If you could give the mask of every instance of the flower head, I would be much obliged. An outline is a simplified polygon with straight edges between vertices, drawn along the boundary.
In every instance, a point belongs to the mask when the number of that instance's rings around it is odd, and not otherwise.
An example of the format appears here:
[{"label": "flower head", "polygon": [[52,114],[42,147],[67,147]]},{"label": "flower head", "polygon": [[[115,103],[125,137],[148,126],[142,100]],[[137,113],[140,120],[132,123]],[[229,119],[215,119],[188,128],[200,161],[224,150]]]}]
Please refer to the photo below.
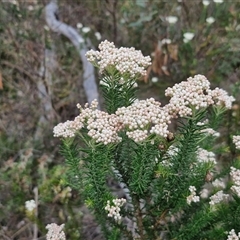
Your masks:
[{"label": "flower head", "polygon": [[111,205],[109,199],[107,202],[107,206],[106,204],[105,210],[108,211],[108,217],[113,217],[115,221],[119,222],[121,219],[122,218],[120,214],[120,207],[121,207],[126,203],[126,199],[120,198],[122,199],[114,199],[113,198],[112,203]]},{"label": "flower head", "polygon": [[231,188],[231,189],[240,199],[240,186],[233,185]]},{"label": "flower head", "polygon": [[187,202],[190,206],[191,202],[199,202],[200,201],[200,197],[196,195],[196,187],[195,186],[191,186],[190,185],[189,190],[191,193],[187,198]]},{"label": "flower head", "polygon": [[187,32],[183,34],[184,38],[183,40],[185,44],[186,43],[190,41],[194,38],[195,34],[190,32]]},{"label": "flower head", "polygon": [[98,104],[96,100],[94,100],[89,108],[87,103],[83,109],[80,105],[77,105],[80,110],[80,114],[72,121],[67,121],[64,123],[60,123],[54,127],[53,131],[54,133],[54,137],[63,137],[65,138],[70,137],[74,137],[77,132],[83,128],[88,129],[88,135],[94,139],[98,142],[101,142],[105,144],[118,142],[122,139],[118,136],[118,132],[121,128],[121,124],[119,121],[117,116],[113,114],[109,114],[105,112],[98,110],[97,107]]},{"label": "flower head", "polygon": [[87,33],[90,32],[91,29],[88,27],[83,27],[82,30],[83,33]]},{"label": "flower head", "polygon": [[101,34],[99,32],[95,32],[95,36],[97,40],[101,40]]},{"label": "flower head", "polygon": [[202,2],[204,6],[208,6],[210,3],[210,1],[208,0],[203,0]]},{"label": "flower head", "polygon": [[211,200],[209,203],[210,205],[214,205],[219,203],[223,201],[225,201],[229,199],[229,194],[224,194],[222,190],[219,191],[215,194],[210,197],[210,201]]},{"label": "flower head", "polygon": [[236,233],[234,229],[233,229],[228,233],[228,237],[227,240],[239,240],[240,236],[240,232],[239,231],[238,236]]},{"label": "flower head", "polygon": [[215,137],[219,137],[220,135],[220,133],[211,128],[208,128],[201,130],[201,132],[206,134],[207,135]]},{"label": "flower head", "polygon": [[188,81],[182,81],[181,83],[177,84],[175,84],[171,89],[170,87],[165,90],[165,95],[170,97],[171,98],[168,104],[165,106],[173,117],[177,117],[178,113],[181,117],[187,116],[192,114],[192,111],[190,105],[195,107],[197,109],[204,107],[206,107],[213,103],[211,96],[206,95],[205,92],[206,91],[211,88],[210,87],[210,83],[205,76],[201,75],[196,75],[193,77],[191,77],[186,80]]},{"label": "flower head", "polygon": [[216,164],[215,154],[212,152],[210,152],[204,149],[200,148],[198,148],[197,153],[197,157],[198,161],[203,163],[206,162],[210,162],[214,164]]},{"label": "flower head", "polygon": [[46,225],[46,229],[48,230],[46,237],[46,240],[66,240],[66,238],[65,234],[63,230],[64,226],[64,224],[63,224],[59,226],[57,224],[53,223]]},{"label": "flower head", "polygon": [[25,202],[25,207],[27,212],[31,212],[37,207],[35,201],[36,200],[29,200]]},{"label": "flower head", "polygon": [[240,169],[237,169],[233,167],[231,167],[230,175],[234,184],[238,186],[240,186]]},{"label": "flower head", "polygon": [[77,28],[79,29],[83,27],[83,24],[81,23],[77,23]]},{"label": "flower head", "polygon": [[114,69],[118,70],[121,74],[127,74],[131,76],[131,77],[142,76],[146,75],[146,71],[145,68],[151,64],[151,60],[149,56],[145,57],[142,55],[141,51],[135,50],[135,48],[124,48],[126,47],[116,48],[112,42],[105,40],[99,44],[100,51],[95,51],[91,50],[86,53],[87,60],[93,63],[99,67],[101,73],[109,70]]},{"label": "flower head", "polygon": [[189,77],[187,80],[175,85],[171,88],[170,87],[165,90],[165,95],[171,97],[169,103],[165,106],[173,117],[177,117],[178,114],[182,117],[187,116],[192,114],[192,109],[190,108],[194,105],[195,109],[205,108],[211,105],[220,106],[228,109],[232,107],[232,103],[235,99],[231,96],[229,96],[225,90],[217,88],[213,90],[210,89],[210,82],[205,76],[201,75],[196,75],[193,77]]},{"label": "flower head", "polygon": [[220,179],[222,178],[218,179],[217,179],[212,182],[213,187],[218,188],[222,188],[222,189],[226,188],[226,182],[225,184],[224,179]]},{"label": "flower head", "polygon": [[208,17],[206,20],[207,23],[210,24],[214,23],[215,21],[216,20],[212,17]]},{"label": "flower head", "polygon": [[232,104],[235,100],[236,99],[232,96],[229,96],[227,92],[225,90],[218,88],[213,89],[215,90],[209,90],[208,93],[212,98],[214,102],[214,104],[218,106],[222,106],[228,109],[231,109],[232,105]]},{"label": "flower head", "polygon": [[168,16],[167,18],[166,16],[166,21],[171,24],[175,24],[178,20],[179,19],[175,16]]},{"label": "flower head", "polygon": [[233,143],[235,144],[236,148],[236,149],[240,149],[240,135],[236,136],[238,135],[234,136],[233,137]]},{"label": "flower head", "polygon": [[172,40],[171,42],[171,39],[167,38],[165,38],[161,40],[161,43],[164,44],[171,44]]},{"label": "flower head", "polygon": [[168,126],[170,122],[170,116],[165,109],[160,107],[161,103],[156,101],[152,98],[144,100],[135,101],[131,106],[119,108],[116,112],[116,114],[119,118],[120,121],[127,130],[128,137],[133,139],[134,141],[138,142],[142,141],[147,138],[151,134],[155,134],[163,137],[167,137],[168,132]]},{"label": "flower head", "polygon": [[154,77],[150,80],[154,83],[156,83],[160,80],[156,77]]},{"label": "flower head", "polygon": [[223,3],[225,1],[223,0],[212,0],[216,3]]}]

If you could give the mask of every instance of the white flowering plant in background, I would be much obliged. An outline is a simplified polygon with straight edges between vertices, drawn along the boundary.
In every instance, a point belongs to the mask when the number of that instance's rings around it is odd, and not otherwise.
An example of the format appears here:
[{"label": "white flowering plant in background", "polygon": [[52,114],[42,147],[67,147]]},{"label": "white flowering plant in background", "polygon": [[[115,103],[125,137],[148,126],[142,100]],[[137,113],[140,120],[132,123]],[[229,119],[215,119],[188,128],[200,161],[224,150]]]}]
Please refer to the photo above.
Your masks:
[{"label": "white flowering plant in background", "polygon": [[[85,199],[85,203],[93,212],[102,229],[105,239],[190,239],[227,239],[230,230],[240,231],[236,222],[240,220],[238,215],[239,209],[239,175],[240,164],[234,160],[234,166],[227,166],[222,170],[214,152],[214,140],[220,135],[217,131],[218,123],[226,111],[230,109],[235,99],[224,90],[219,88],[211,89],[209,80],[204,75],[196,75],[166,89],[165,94],[169,99],[168,103],[164,105],[152,98],[144,100],[138,100],[136,96],[136,81],[146,74],[146,69],[151,63],[150,57],[143,56],[141,52],[132,48],[116,48],[114,44],[105,40],[99,46],[99,51],[90,50],[86,55],[88,60],[99,69],[101,76],[100,86],[105,102],[105,111],[99,109],[97,101],[83,107],[78,103],[79,114],[75,119],[60,123],[54,128],[54,136],[62,139],[62,153],[65,158],[68,169],[68,182],[71,187],[79,191]],[[106,181],[111,177],[116,179],[124,194],[121,196],[111,191]],[[171,130],[172,123],[176,123],[176,130]],[[229,179],[229,184],[221,183],[224,179]],[[236,147],[240,139],[234,137]]]},{"label": "white flowering plant in background", "polygon": [[[158,76],[162,78],[167,82],[172,80],[177,82],[179,78],[183,79],[200,72],[204,72],[206,76],[211,76],[212,83],[217,82],[221,79],[224,81],[228,78],[222,77],[222,73],[229,72],[234,60],[238,62],[238,57],[239,47],[236,43],[236,34],[239,27],[239,21],[237,17],[238,7],[233,6],[236,1],[212,0],[198,0],[198,8],[196,8],[196,1],[180,1],[152,1],[136,1],[134,7],[129,5],[128,14],[132,13],[130,19],[124,18],[124,26],[129,26],[127,36],[132,40],[132,45],[142,49],[141,44],[144,46],[144,51],[148,50],[153,57],[152,71],[154,72],[154,77]],[[154,50],[149,43],[149,39],[154,39]],[[226,62],[220,60],[220,54],[224,59],[229,58]],[[163,87],[158,82],[153,86]],[[223,31],[218,30],[221,26],[225,26]],[[216,59],[216,64],[212,64],[212,59]],[[152,33],[146,29],[153,29]],[[141,42],[137,36],[141,36]],[[130,12],[133,7],[135,11]],[[141,3],[146,6],[142,7]],[[145,7],[149,4],[149,8]],[[233,40],[228,41],[228,38]],[[232,23],[237,22],[237,24]]]},{"label": "white flowering plant in background", "polygon": [[35,200],[29,200],[25,202],[25,207],[27,212],[33,212],[34,210],[34,208],[35,210],[37,206],[36,205]]},{"label": "white flowering plant in background", "polygon": [[60,226],[54,223],[53,223],[46,225],[46,229],[48,230],[46,237],[46,240],[66,240],[66,238],[65,234],[63,230],[64,226],[64,224],[60,225]]}]

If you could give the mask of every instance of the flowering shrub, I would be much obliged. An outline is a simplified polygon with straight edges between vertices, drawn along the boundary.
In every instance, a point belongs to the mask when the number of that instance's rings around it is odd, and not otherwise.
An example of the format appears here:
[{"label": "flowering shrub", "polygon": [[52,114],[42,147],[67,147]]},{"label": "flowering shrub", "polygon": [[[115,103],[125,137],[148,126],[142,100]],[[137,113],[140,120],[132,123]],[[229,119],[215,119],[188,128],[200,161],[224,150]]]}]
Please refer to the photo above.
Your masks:
[{"label": "flowering shrub", "polygon": [[[98,109],[96,100],[89,106],[82,107],[78,105],[80,113],[74,120],[58,124],[54,129],[54,136],[62,139],[62,153],[66,159],[69,185],[79,191],[83,196],[88,207],[92,209],[106,239],[225,239],[230,238],[234,231],[240,231],[238,223],[240,217],[237,213],[239,209],[239,163],[234,161],[234,166],[228,166],[222,170],[221,165],[217,160],[214,151],[214,146],[208,146],[219,134],[216,130],[216,119],[220,119],[225,111],[230,109],[235,99],[220,88],[211,89],[209,80],[202,75],[197,75],[166,89],[165,95],[170,98],[168,103],[163,106],[152,98],[144,100],[136,100],[136,80],[146,73],[144,69],[150,64],[149,57],[144,57],[141,53],[132,48],[115,48],[114,44],[104,40],[99,47],[100,51],[91,50],[87,54],[88,60],[100,69],[102,81],[101,87],[105,101],[106,112]],[[106,180],[111,176],[116,179],[124,192],[125,198],[121,198],[110,190]],[[170,132],[171,124],[178,119],[177,130]],[[231,178],[230,184],[223,184],[225,178]],[[230,216],[235,220],[229,220]]]},{"label": "flowering shrub", "polygon": [[240,136],[233,136],[233,142],[236,146],[237,149],[240,149]]},{"label": "flowering shrub", "polygon": [[[1,44],[0,79],[1,107],[0,146],[1,161],[0,180],[0,239],[27,239],[44,238],[47,231],[44,227],[49,223],[54,222],[58,224],[65,223],[64,230],[68,239],[92,239],[99,231],[93,227],[91,215],[82,212],[81,203],[82,195],[67,187],[62,179],[66,168],[63,164],[59,164],[62,158],[58,154],[57,139],[52,139],[52,125],[60,119],[66,120],[66,116],[77,116],[79,112],[75,106],[75,99],[84,104],[85,98],[79,76],[84,68],[75,49],[67,39],[51,31],[45,20],[44,7],[51,1],[32,1],[10,0],[0,2],[0,40]],[[203,129],[205,139],[200,148],[208,151],[215,161],[224,163],[225,173],[229,170],[228,163],[239,158],[240,153],[235,146],[233,135],[239,135],[240,123],[239,93],[240,89],[239,72],[239,46],[240,6],[239,1],[212,1],[208,0],[182,1],[137,0],[107,1],[92,0],[88,1],[58,1],[59,8],[58,19],[74,27],[84,37],[79,42],[80,48],[89,44],[88,38],[95,47],[101,38],[114,40],[116,46],[134,46],[146,53],[150,53],[153,60],[152,71],[149,75],[152,82],[140,83],[139,99],[154,97],[162,102],[161,106],[165,105],[163,90],[198,73],[203,73],[211,82],[211,86],[220,86],[232,93],[237,100],[227,114],[228,118],[223,118],[224,123],[219,130],[209,121],[211,128]],[[196,196],[208,198],[221,190],[226,194],[239,188],[233,181],[231,175],[216,175],[215,171],[208,171],[205,177],[207,184],[202,190],[196,189]],[[172,144],[168,149],[169,159],[165,159],[158,166],[156,176],[162,176],[174,164],[169,160],[180,149]],[[38,88],[43,79],[50,98],[44,97],[44,101],[39,101],[43,96],[43,91]],[[47,99],[51,100],[54,110],[53,116],[44,106]],[[37,123],[41,116],[52,119],[45,125]],[[36,200],[36,208],[32,209],[25,202],[32,199]],[[136,129],[128,130],[129,138],[135,139]],[[168,214],[171,221],[183,213],[179,211],[174,215]],[[236,235],[240,234],[238,229],[230,225],[225,231],[235,230]],[[165,129],[173,132],[176,140],[175,127],[171,125]],[[121,207],[120,214],[129,205],[129,201]],[[215,130],[216,141],[207,134],[214,134]],[[173,135],[169,133],[167,138],[172,139]],[[233,222],[233,216],[229,217],[229,222]],[[103,78],[100,84],[107,84]],[[45,67],[52,71],[43,71]],[[81,167],[86,163],[80,161]],[[33,189],[38,189],[37,195]],[[114,203],[110,199],[110,206]],[[145,134],[140,130],[144,138]],[[186,197],[190,195],[188,190]],[[193,202],[189,206],[197,204]],[[188,187],[194,184],[189,183]]]}]

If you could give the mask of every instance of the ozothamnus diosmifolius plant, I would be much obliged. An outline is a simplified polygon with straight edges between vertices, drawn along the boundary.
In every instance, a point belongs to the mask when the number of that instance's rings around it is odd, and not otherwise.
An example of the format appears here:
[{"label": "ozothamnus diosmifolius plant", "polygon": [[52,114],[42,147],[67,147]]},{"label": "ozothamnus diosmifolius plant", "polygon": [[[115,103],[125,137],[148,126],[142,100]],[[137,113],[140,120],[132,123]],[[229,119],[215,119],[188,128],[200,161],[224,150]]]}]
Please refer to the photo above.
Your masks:
[{"label": "ozothamnus diosmifolius plant", "polygon": [[[99,110],[97,101],[83,107],[78,104],[80,113],[74,120],[58,124],[54,129],[54,136],[62,139],[62,153],[66,159],[68,170],[68,181],[71,187],[79,191],[84,198],[86,204],[93,212],[100,225],[106,239],[139,239],[143,240],[170,239],[181,239],[185,240],[202,239],[233,239],[240,231],[240,163],[234,160],[232,165],[222,168],[211,150],[214,150],[214,139],[218,137],[217,124],[221,119],[224,112],[231,108],[234,98],[228,95],[226,91],[218,88],[210,90],[210,83],[204,75],[197,75],[166,89],[165,94],[169,99],[169,103],[163,106],[152,98],[141,100],[136,99],[136,80],[146,74],[146,69],[150,64],[150,57],[144,57],[141,52],[131,48],[116,48],[112,42],[104,41],[99,46],[99,51],[89,51],[86,55],[89,61],[99,68],[101,76],[100,84],[105,102],[105,111]],[[124,193],[124,197],[113,192],[108,184],[108,178],[115,178]],[[177,122],[177,131],[170,132],[170,125],[172,121]],[[240,149],[240,139],[234,135],[234,143]]]}]

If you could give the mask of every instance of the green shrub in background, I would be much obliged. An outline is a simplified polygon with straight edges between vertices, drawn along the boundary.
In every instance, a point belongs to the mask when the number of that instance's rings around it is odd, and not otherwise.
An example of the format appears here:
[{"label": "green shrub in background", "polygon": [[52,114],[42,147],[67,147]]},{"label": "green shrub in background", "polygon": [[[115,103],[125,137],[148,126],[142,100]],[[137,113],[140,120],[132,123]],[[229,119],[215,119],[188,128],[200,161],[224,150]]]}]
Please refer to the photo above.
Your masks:
[{"label": "green shrub in background", "polygon": [[[74,211],[75,207],[80,205],[80,201],[73,198],[74,193],[64,182],[65,169],[64,166],[52,166],[52,161],[51,157],[44,154],[37,159],[36,158],[37,154],[32,148],[28,148],[23,151],[19,151],[20,155],[16,159],[10,158],[6,161],[1,169],[1,185],[0,189],[2,193],[0,199],[1,203],[0,208],[0,220],[2,225],[7,227],[1,229],[0,235],[2,239],[7,239],[7,237],[13,239],[19,239],[19,236],[34,239],[40,234],[43,236],[46,234],[45,223],[56,222],[67,222],[67,220],[72,220],[65,224],[66,228],[66,234],[72,238],[70,239],[80,239],[81,229],[78,224],[81,220],[82,216],[80,209],[77,213]],[[36,230],[34,236],[34,225],[36,225]],[[67,201],[71,198],[72,200],[71,204]],[[16,224],[13,229],[10,224]]]},{"label": "green shrub in background", "polygon": [[[240,199],[239,186],[239,161],[233,159],[233,166],[229,163],[223,167],[220,162],[216,162],[216,155],[211,151],[216,151],[214,139],[220,135],[217,131],[219,121],[226,110],[231,108],[234,98],[228,95],[226,91],[218,88],[211,90],[209,81],[203,75],[196,75],[165,90],[165,95],[171,98],[167,104],[163,106],[152,98],[145,100],[137,100],[135,95],[136,87],[136,80],[142,75],[146,74],[145,68],[150,64],[150,58],[142,56],[140,51],[130,48],[116,48],[112,42],[104,41],[99,46],[99,51],[90,50],[87,54],[88,59],[99,69],[102,75],[100,82],[106,106],[106,112],[97,109],[97,101],[82,108],[79,104],[80,113],[74,120],[58,124],[54,129],[54,136],[62,138],[62,153],[66,160],[69,184],[83,196],[88,207],[92,209],[106,239],[224,239],[233,234],[233,230],[239,232],[239,203]],[[108,177],[114,177],[122,187],[126,195],[120,198],[117,194],[112,193],[107,183]],[[169,131],[169,124],[177,119],[179,123],[174,133]],[[234,139],[236,145],[239,139]]]},{"label": "green shrub in background", "polygon": [[239,35],[238,31],[239,25],[239,3],[232,1],[176,1],[143,1],[127,1],[121,5],[122,15],[119,14],[120,29],[127,26],[128,34],[129,44],[137,47],[141,49],[145,52],[145,47],[150,52],[154,49],[153,53],[158,59],[155,61],[160,61],[160,67],[164,66],[167,70],[156,68],[156,73],[160,79],[167,80],[181,81],[191,75],[203,72],[213,81],[218,83],[231,76],[234,71],[239,67]]}]

